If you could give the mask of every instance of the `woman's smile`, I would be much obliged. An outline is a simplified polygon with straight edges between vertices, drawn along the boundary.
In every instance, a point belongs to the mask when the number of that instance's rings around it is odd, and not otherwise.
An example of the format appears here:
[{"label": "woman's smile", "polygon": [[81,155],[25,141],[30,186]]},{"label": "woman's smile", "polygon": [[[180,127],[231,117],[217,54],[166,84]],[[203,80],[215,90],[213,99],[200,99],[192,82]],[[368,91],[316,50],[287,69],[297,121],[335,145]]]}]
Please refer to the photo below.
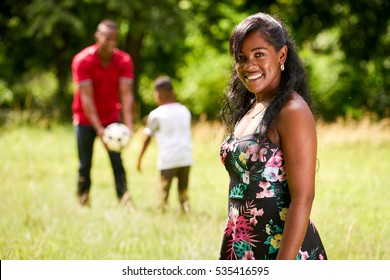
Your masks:
[{"label": "woman's smile", "polygon": [[249,74],[245,76],[245,79],[249,81],[256,80],[264,76],[264,74],[260,74],[260,73],[258,74]]}]

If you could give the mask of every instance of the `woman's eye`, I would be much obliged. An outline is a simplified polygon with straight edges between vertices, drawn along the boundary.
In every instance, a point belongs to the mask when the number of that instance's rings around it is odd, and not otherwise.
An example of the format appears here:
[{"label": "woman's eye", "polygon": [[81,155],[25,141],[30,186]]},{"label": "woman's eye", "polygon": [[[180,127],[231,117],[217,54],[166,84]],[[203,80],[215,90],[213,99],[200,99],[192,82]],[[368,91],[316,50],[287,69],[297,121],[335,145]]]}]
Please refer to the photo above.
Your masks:
[{"label": "woman's eye", "polygon": [[262,53],[257,53],[256,52],[255,57],[261,57],[265,55]]},{"label": "woman's eye", "polygon": [[237,59],[238,62],[242,62],[245,61],[245,57],[243,56],[238,56]]}]

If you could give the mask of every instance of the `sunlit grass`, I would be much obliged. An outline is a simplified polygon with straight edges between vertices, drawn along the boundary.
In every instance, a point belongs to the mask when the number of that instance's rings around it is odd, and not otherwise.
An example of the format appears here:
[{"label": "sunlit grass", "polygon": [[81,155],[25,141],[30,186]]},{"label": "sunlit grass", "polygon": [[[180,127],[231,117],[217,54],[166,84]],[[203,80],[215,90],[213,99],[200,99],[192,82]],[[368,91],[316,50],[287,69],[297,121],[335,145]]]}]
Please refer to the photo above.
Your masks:
[{"label": "sunlit grass", "polygon": [[318,156],[320,163],[317,181],[317,193],[313,213],[315,219],[331,257],[335,259],[390,259],[390,242],[388,238],[390,231],[390,205],[388,201],[390,194],[389,184],[390,180],[390,121],[383,121],[374,125],[366,121],[357,123],[353,122],[328,125],[319,125],[318,129],[319,139],[319,151]]},{"label": "sunlit grass", "polygon": [[[25,127],[8,128],[0,133],[0,198],[0,259],[217,259],[225,221],[228,177],[219,159],[219,147],[224,135],[218,125],[203,123],[193,126],[195,164],[190,173],[190,198],[192,213],[189,217],[180,216],[176,187],[172,184],[169,211],[163,215],[157,213],[156,208],[158,174],[156,168],[157,146],[154,140],[144,158],[143,173],[136,172],[136,159],[143,139],[141,128],[136,132],[129,147],[124,152],[124,160],[128,175],[128,184],[137,208],[133,213],[118,206],[107,156],[101,144],[96,142],[92,177],[93,181],[91,195],[92,209],[79,208],[76,201],[76,184],[77,164],[76,149],[73,128],[69,126],[48,129]],[[320,233],[331,259],[390,259],[390,210],[388,199],[390,195],[389,183],[390,157],[390,132],[388,123],[372,124],[361,122],[348,124],[318,125],[319,147],[318,158],[320,165],[318,170],[316,195],[312,217]]]}]

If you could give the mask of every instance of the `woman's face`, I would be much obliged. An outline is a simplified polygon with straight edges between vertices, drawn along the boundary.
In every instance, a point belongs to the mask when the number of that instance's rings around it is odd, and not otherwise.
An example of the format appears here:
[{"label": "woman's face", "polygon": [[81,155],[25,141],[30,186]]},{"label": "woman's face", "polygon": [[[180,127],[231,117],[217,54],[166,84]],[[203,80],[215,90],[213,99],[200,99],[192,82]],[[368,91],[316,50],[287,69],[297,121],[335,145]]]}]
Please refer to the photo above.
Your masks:
[{"label": "woman's face", "polygon": [[253,31],[247,35],[247,36],[243,41],[238,57],[236,60],[236,70],[240,79],[249,91],[255,94],[260,94],[264,100],[266,94],[273,94],[279,86],[281,74],[280,65],[284,63],[287,53],[287,47],[285,46],[280,49],[277,53],[274,48],[271,44],[270,44],[257,32]]}]

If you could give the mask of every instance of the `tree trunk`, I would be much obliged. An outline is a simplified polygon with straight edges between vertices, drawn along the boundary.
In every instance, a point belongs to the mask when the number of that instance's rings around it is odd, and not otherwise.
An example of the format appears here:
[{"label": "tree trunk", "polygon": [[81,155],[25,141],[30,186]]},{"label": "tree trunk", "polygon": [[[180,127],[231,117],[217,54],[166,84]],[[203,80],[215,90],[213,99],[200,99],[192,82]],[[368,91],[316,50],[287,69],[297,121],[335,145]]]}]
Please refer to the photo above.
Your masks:
[{"label": "tree trunk", "polygon": [[136,118],[141,115],[142,107],[142,101],[139,95],[139,78],[141,74],[142,70],[142,64],[141,51],[145,32],[140,32],[137,37],[134,32],[129,32],[126,36],[125,43],[125,50],[129,53],[132,58],[134,66],[134,97],[135,95],[134,109]]}]

